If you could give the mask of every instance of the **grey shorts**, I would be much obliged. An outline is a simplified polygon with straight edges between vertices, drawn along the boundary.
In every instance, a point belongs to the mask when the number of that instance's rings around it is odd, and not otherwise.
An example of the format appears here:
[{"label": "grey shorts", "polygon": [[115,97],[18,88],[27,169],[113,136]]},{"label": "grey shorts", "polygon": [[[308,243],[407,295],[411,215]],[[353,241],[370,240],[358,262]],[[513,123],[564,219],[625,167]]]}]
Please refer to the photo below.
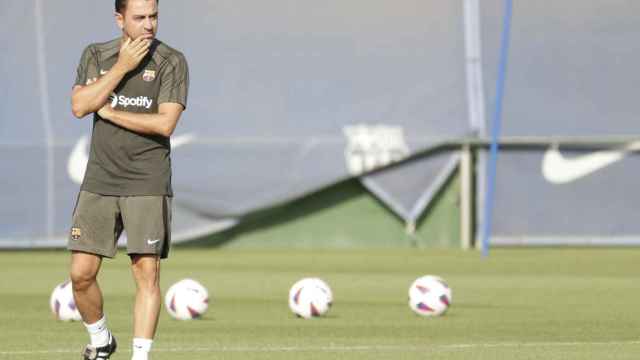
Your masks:
[{"label": "grey shorts", "polygon": [[81,191],[78,197],[72,220],[72,225],[68,241],[68,249],[90,253],[112,258],[116,255],[117,241],[124,229],[127,235],[127,251],[128,255],[137,254],[154,254],[166,259],[168,255],[170,244],[171,196],[109,196],[96,194],[85,191]]}]

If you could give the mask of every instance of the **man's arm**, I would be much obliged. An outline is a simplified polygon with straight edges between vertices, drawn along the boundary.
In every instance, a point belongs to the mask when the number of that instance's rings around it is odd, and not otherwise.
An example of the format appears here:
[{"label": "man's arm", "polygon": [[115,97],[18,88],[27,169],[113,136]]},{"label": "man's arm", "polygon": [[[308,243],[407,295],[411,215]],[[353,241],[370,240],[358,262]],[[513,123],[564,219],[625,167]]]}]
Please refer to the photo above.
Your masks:
[{"label": "man's arm", "polygon": [[77,118],[81,118],[100,109],[108,100],[109,96],[114,90],[126,74],[119,69],[111,69],[108,73],[98,79],[92,79],[88,81],[88,85],[84,86],[77,85],[73,87],[72,96],[72,112]]},{"label": "man's arm", "polygon": [[85,86],[77,85],[73,88],[71,100],[72,104],[72,112],[77,118],[81,118],[90,113],[98,111],[107,102],[110,95],[122,80],[126,74],[137,67],[140,62],[149,51],[150,41],[140,38],[132,41],[128,39],[124,41],[121,47],[118,59],[116,63],[108,73],[98,79],[94,79]]},{"label": "man's arm", "polygon": [[154,114],[142,114],[115,110],[111,108],[110,104],[106,104],[98,111],[98,115],[107,120],[122,127],[137,133],[151,135],[158,135],[170,137],[176,128],[178,121],[184,109],[183,104],[173,103],[161,103],[158,108],[158,113]]}]

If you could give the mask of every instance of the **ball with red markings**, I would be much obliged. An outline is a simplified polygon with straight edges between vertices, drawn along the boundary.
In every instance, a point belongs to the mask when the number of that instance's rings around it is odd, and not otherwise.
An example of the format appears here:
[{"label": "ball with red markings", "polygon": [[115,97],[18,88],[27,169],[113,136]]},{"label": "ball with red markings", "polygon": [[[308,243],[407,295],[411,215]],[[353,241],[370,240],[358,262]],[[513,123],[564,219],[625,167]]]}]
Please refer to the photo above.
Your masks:
[{"label": "ball with red markings", "polygon": [[209,294],[206,288],[198,282],[192,279],[183,279],[172,285],[167,291],[165,297],[165,304],[167,312],[174,318],[180,320],[189,320],[199,318],[208,310],[209,302]]},{"label": "ball with red markings", "polygon": [[411,285],[409,289],[409,306],[413,311],[419,315],[428,317],[431,316],[439,316],[445,314],[452,302],[452,291],[448,284],[440,277],[432,275],[425,275],[415,280]]},{"label": "ball with red markings", "polygon": [[57,320],[68,321],[81,321],[81,316],[75,304],[72,289],[72,285],[70,281],[66,281],[60,284],[55,287],[50,297],[50,307],[52,312]]},{"label": "ball with red markings", "polygon": [[333,295],[331,290],[326,282],[318,278],[303,278],[295,283],[290,289],[289,294],[289,309],[296,315],[303,318],[308,319],[325,315],[331,307],[333,300]]}]

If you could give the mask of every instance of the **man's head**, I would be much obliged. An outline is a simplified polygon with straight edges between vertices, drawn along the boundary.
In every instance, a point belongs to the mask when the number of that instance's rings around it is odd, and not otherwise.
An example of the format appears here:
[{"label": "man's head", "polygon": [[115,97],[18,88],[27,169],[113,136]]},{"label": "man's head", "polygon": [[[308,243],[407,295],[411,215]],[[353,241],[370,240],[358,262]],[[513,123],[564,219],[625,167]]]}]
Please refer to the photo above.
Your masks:
[{"label": "man's head", "polygon": [[149,39],[153,39],[156,35],[158,23],[158,4],[159,0],[115,0],[115,15],[118,26],[122,29],[123,35],[131,38],[132,40],[141,37]]}]

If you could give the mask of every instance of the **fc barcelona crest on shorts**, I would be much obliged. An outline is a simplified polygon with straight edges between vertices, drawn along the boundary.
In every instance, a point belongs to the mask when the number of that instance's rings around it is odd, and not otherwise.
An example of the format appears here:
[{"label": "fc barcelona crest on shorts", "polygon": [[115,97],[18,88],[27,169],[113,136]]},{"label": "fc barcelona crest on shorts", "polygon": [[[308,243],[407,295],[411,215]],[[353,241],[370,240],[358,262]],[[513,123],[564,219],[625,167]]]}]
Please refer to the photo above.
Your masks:
[{"label": "fc barcelona crest on shorts", "polygon": [[143,80],[147,82],[150,82],[154,80],[156,76],[155,71],[156,70],[145,70],[142,76]]},{"label": "fc barcelona crest on shorts", "polygon": [[71,239],[75,241],[76,241],[80,240],[81,234],[81,229],[76,227],[73,227],[71,230]]}]

